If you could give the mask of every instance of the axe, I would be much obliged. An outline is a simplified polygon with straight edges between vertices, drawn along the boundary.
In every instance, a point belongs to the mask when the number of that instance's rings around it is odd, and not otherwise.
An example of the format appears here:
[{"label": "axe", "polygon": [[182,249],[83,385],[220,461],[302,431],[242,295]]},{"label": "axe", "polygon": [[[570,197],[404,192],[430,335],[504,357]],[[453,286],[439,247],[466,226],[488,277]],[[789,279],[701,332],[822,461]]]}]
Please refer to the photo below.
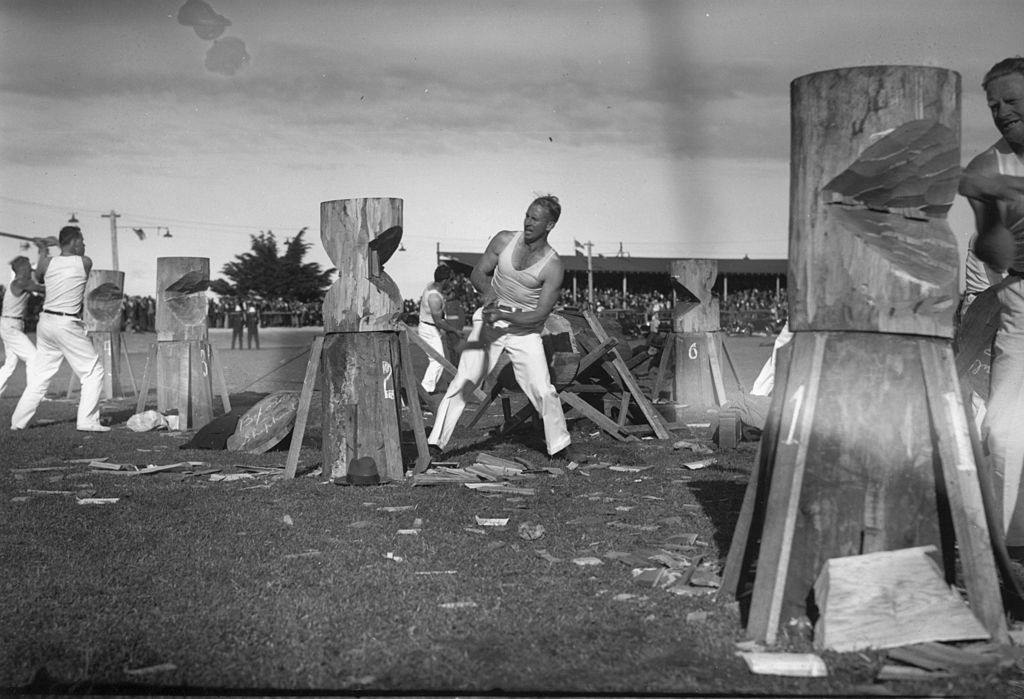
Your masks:
[{"label": "axe", "polygon": [[33,237],[10,233],[0,231],[0,236],[12,238],[31,242],[35,243],[44,242],[49,246],[58,246],[59,242],[57,238],[53,236],[49,236],[45,238]]}]

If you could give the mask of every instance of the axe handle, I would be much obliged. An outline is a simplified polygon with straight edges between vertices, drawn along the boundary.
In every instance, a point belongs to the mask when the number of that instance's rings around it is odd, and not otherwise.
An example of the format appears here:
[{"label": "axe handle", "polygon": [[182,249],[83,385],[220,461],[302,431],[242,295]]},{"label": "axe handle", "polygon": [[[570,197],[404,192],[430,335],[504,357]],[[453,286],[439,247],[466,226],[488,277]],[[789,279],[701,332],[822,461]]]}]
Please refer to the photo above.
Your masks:
[{"label": "axe handle", "polygon": [[33,238],[26,236],[10,233],[0,231],[0,236],[7,237],[33,242],[34,240]]}]

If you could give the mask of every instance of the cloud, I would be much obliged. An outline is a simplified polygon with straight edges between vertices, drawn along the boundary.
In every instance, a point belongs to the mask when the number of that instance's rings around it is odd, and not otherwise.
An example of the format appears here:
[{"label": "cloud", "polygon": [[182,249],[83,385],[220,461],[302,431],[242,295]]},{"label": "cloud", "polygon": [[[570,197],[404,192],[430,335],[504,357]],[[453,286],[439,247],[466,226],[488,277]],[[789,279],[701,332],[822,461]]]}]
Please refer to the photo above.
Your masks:
[{"label": "cloud", "polygon": [[202,0],[188,0],[180,8],[177,15],[177,21],[184,26],[191,26],[199,38],[206,40],[214,40],[221,36],[225,30],[231,23],[227,18],[215,12],[211,6]]},{"label": "cloud", "polygon": [[242,40],[235,37],[228,37],[215,40],[207,52],[204,66],[210,71],[231,77],[249,61],[250,57],[246,50],[245,44]]}]

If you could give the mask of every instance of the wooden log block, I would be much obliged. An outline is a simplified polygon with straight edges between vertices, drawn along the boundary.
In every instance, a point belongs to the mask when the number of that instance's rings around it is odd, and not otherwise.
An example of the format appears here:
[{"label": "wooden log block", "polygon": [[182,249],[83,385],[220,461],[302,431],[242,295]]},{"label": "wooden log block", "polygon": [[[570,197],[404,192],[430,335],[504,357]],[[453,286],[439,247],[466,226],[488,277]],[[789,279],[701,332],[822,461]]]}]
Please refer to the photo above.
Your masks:
[{"label": "wooden log block", "polygon": [[959,261],[956,241],[944,218],[955,196],[959,173],[960,75],[945,69],[914,66],[870,66],[813,73],[792,82],[791,185],[789,275],[790,325],[793,330],[860,330],[952,337]]},{"label": "wooden log block", "polygon": [[124,395],[120,377],[121,357],[121,328],[123,297],[124,272],[110,270],[92,269],[86,283],[83,308],[83,323],[104,368],[103,397],[108,398],[120,397]]},{"label": "wooden log block", "polygon": [[814,586],[815,600],[820,615],[815,627],[814,646],[817,651],[848,652],[872,648],[883,649],[924,642],[988,639],[989,634],[960,596],[949,587],[939,566],[928,554],[936,551],[932,545],[829,559],[825,564]]},{"label": "wooden log block", "polygon": [[[751,534],[750,541],[761,535],[748,634],[756,638],[773,638],[777,625],[806,614],[807,596],[822,565],[829,558],[933,544],[942,552],[949,581],[954,571],[953,523],[947,503],[951,501],[935,436],[921,356],[921,343],[940,342],[931,338],[873,333],[797,333],[784,384],[777,384],[761,445],[769,450],[771,491],[761,530]],[[792,449],[804,449],[802,486],[787,491],[784,476]],[[798,505],[791,520],[779,521],[785,512],[781,504],[772,505],[776,490],[796,493]],[[818,386],[812,385],[814,371],[807,344],[822,343]],[[767,587],[758,598],[759,586],[779,584],[778,575],[786,578],[774,597]],[[780,539],[788,526],[792,532],[787,554]],[[802,420],[812,402],[815,408],[805,430]],[[778,604],[775,618],[765,617],[770,602]],[[981,545],[972,536],[971,549]]]},{"label": "wooden log block", "polygon": [[[323,434],[324,474],[334,478],[345,478],[350,460],[366,456],[374,459],[382,480],[401,480],[404,476],[400,438],[400,415],[394,373],[400,366],[400,346],[397,332],[348,332],[327,334],[323,345],[322,366],[324,380],[323,403]],[[354,420],[351,415],[351,406],[356,406],[359,415]]]},{"label": "wooden log block", "polygon": [[[324,336],[318,336],[314,340],[311,350],[298,403],[293,435],[285,465],[284,478],[291,479],[295,477],[312,399],[312,394],[315,387],[320,365],[324,340]],[[324,466],[325,476],[329,471]]]},{"label": "wooden log block", "polygon": [[718,349],[721,343],[721,333],[701,333],[677,333],[670,339],[674,340],[675,373],[674,378],[674,400],[679,403],[697,407],[718,406],[725,402],[724,387],[721,377],[721,368],[718,364]]},{"label": "wooden log block", "polygon": [[83,323],[87,332],[97,332],[119,333],[121,329],[123,298],[124,272],[112,270],[92,269],[87,280],[84,294]]},{"label": "wooden log block", "polygon": [[157,341],[206,340],[208,336],[207,319],[207,301],[206,290],[209,286],[209,259],[197,257],[162,257],[157,259],[156,320]]},{"label": "wooden log block", "polygon": [[[338,273],[338,278],[325,295],[323,313],[325,333],[390,330],[397,330],[399,317],[403,309],[403,300],[397,285],[383,269],[383,264],[396,237],[400,240],[402,228],[403,200],[396,198],[356,198],[321,202],[321,240]],[[379,238],[388,243],[373,243]]]},{"label": "wooden log block", "polygon": [[719,300],[712,295],[712,289],[718,275],[717,260],[711,259],[685,259],[671,261],[671,277],[677,300],[673,307],[672,318],[673,332],[681,333],[716,331],[720,329],[720,315]]},{"label": "wooden log block", "polygon": [[[157,341],[155,360],[156,369],[157,410],[162,413],[177,411],[182,429],[197,429],[209,423],[213,418],[212,397],[212,374],[210,370],[211,351],[209,343],[202,341]],[[143,385],[142,392],[146,391],[149,386]],[[144,401],[140,395],[140,404]]]},{"label": "wooden log block", "polygon": [[120,371],[123,348],[121,332],[95,331],[90,331],[88,335],[104,369],[104,376],[101,396],[108,399],[125,396],[120,376]]}]

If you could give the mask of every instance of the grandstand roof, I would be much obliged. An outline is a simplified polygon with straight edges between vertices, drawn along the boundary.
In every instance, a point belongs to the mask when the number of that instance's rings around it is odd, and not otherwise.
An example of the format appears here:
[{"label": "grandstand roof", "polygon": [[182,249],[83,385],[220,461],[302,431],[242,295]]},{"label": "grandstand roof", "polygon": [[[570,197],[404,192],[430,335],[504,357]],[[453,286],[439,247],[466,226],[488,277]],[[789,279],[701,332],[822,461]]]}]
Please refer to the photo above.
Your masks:
[{"label": "grandstand roof", "polygon": [[[592,258],[592,268],[594,272],[604,272],[642,274],[670,274],[671,264],[676,258],[634,257],[617,257],[597,256]],[[788,259],[741,259],[717,258],[719,274],[768,275],[786,275],[788,271]],[[439,251],[438,255],[441,262],[453,263],[453,267],[473,268],[483,253],[473,252]],[[562,259],[565,272],[587,271],[587,257],[582,255],[563,255]]]}]

